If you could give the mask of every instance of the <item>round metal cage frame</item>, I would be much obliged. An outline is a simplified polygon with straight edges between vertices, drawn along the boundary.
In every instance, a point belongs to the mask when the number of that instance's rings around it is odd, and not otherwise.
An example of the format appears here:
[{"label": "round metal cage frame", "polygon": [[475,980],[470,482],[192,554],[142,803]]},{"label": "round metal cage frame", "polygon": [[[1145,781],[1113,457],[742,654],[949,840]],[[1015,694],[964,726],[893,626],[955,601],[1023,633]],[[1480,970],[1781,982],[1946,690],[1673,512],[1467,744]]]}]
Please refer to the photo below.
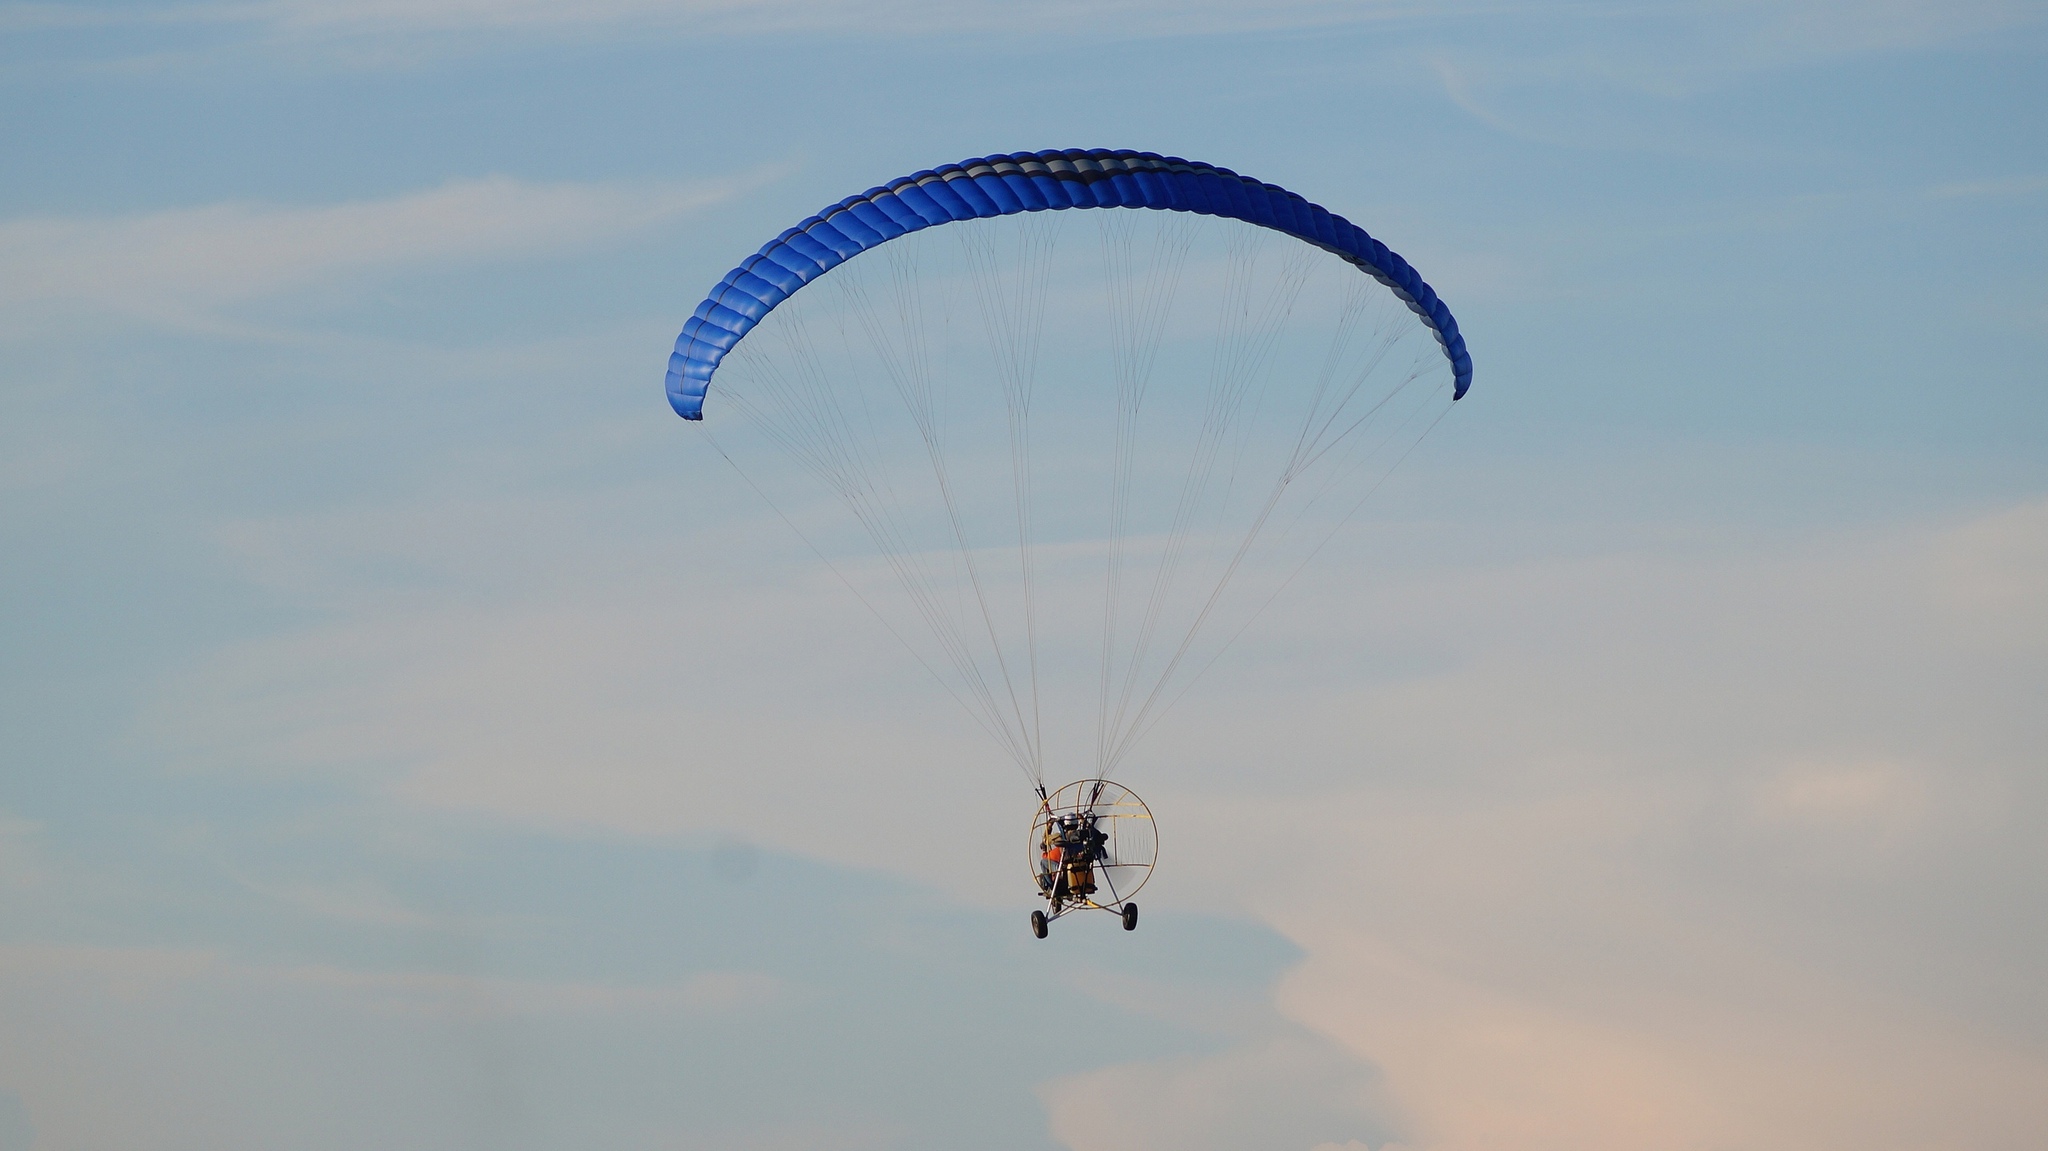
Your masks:
[{"label": "round metal cage frame", "polygon": [[[1134,791],[1109,779],[1091,778],[1067,783],[1043,799],[1034,816],[1026,849],[1038,895],[1047,900],[1046,923],[1078,910],[1104,910],[1121,916],[1134,927],[1136,907],[1131,898],[1148,882],[1157,858],[1157,828],[1149,808]],[[1068,882],[1064,859],[1054,852],[1062,820],[1069,826],[1083,826],[1101,833],[1099,856],[1089,861],[1085,869],[1092,884],[1089,890],[1075,890]]]}]

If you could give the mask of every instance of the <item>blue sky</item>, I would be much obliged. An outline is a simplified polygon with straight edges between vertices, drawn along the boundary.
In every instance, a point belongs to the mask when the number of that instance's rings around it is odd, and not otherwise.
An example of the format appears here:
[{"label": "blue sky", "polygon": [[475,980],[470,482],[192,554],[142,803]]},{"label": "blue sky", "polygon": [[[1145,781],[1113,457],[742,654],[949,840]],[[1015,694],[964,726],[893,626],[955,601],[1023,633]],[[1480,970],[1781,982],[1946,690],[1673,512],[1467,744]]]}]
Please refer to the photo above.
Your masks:
[{"label": "blue sky", "polygon": [[[335,1147],[1458,1149],[2030,1147],[2048,1122],[2043,743],[2048,674],[2048,10],[2025,3],[1342,4],[1338,3],[306,2],[0,5],[0,998],[0,1149]],[[1359,550],[1317,570],[1162,739],[1142,781],[1169,848],[1138,933],[1095,922],[1030,940],[1015,854],[1029,800],[975,730],[667,411],[659,380],[680,319],[739,256],[821,206],[904,172],[993,151],[1098,145],[1183,153],[1290,187],[1364,225],[1418,265],[1459,315],[1478,367],[1473,392],[1380,498]],[[945,868],[905,859],[869,830],[910,796],[930,809]],[[1257,882],[1213,849],[1247,833],[1300,846],[1287,883]]]}]

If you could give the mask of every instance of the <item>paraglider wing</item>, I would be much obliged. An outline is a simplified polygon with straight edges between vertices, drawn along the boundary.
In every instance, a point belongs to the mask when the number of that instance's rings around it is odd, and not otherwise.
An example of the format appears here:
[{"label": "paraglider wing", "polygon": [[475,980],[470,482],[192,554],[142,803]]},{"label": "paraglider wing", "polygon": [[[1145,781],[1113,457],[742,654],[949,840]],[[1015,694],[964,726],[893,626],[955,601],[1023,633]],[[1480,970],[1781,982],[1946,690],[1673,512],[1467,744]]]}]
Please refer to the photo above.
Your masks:
[{"label": "paraglider wing", "polygon": [[857,254],[907,234],[943,223],[1049,210],[1114,207],[1155,209],[1225,217],[1284,233],[1338,255],[1386,286],[1430,328],[1453,370],[1453,399],[1462,398],[1470,385],[1473,366],[1454,317],[1412,266],[1361,228],[1290,191],[1213,166],[1147,152],[1096,149],[1025,152],[991,156],[913,174],[848,199],[790,229],[725,276],[684,325],[669,363],[666,385],[671,406],[686,420],[702,420],[707,388],[722,359],[769,312],[808,283]]}]

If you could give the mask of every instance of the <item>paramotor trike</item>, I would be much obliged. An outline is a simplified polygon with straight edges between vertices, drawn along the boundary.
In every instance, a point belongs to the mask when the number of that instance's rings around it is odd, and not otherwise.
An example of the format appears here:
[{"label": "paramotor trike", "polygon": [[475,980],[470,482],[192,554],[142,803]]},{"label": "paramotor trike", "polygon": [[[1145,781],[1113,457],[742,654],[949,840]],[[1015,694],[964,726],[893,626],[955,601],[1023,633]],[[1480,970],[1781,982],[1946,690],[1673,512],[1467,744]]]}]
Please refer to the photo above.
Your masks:
[{"label": "paramotor trike", "polygon": [[1110,780],[1096,778],[1071,782],[1043,798],[1033,822],[1029,842],[1032,871],[1039,895],[1047,901],[1048,909],[1031,913],[1034,936],[1045,938],[1050,922],[1072,912],[1091,908],[1119,915],[1125,930],[1135,930],[1139,906],[1131,899],[1148,879],[1157,857],[1156,825],[1148,808],[1133,791]]}]

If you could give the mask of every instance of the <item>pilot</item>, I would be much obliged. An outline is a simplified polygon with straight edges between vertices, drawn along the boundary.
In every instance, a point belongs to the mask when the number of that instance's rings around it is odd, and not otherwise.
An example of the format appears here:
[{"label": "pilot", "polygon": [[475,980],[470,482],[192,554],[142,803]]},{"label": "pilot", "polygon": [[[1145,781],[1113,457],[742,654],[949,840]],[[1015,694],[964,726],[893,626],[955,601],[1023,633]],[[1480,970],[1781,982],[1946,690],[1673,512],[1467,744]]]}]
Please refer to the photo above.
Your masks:
[{"label": "pilot", "polygon": [[1062,835],[1065,888],[1075,896],[1091,896],[1096,890],[1094,864],[1100,858],[1107,836],[1097,829],[1093,817],[1074,817],[1062,821]]}]

